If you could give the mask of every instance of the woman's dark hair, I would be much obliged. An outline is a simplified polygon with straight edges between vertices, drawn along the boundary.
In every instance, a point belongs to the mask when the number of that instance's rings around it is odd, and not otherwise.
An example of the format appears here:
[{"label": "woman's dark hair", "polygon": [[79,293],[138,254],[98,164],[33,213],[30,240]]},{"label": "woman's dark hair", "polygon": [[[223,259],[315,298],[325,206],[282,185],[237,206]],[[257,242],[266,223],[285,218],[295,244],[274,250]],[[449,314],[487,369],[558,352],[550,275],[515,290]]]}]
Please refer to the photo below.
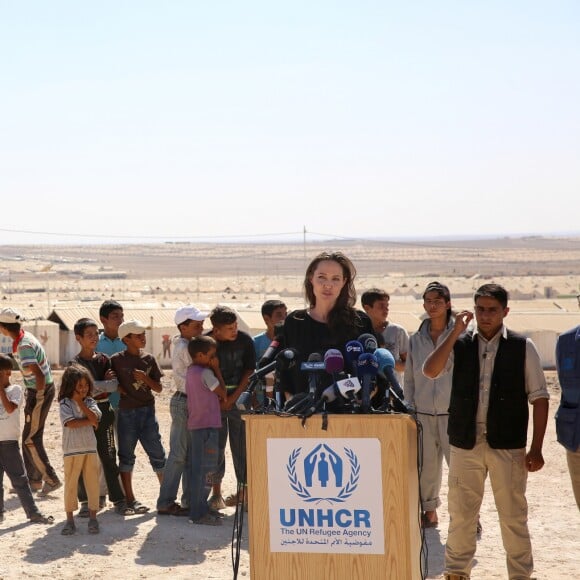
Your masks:
[{"label": "woman's dark hair", "polygon": [[316,300],[311,279],[319,263],[325,261],[333,261],[337,263],[341,266],[345,283],[342,288],[334,306],[329,314],[328,321],[328,326],[332,334],[344,334],[346,328],[354,328],[356,320],[356,312],[354,308],[356,301],[356,291],[354,285],[354,280],[356,276],[356,268],[350,259],[341,252],[322,252],[313,259],[307,268],[304,281],[305,296],[311,308],[316,305]]},{"label": "woman's dark hair", "polygon": [[84,367],[78,364],[73,363],[64,370],[62,377],[58,397],[58,402],[65,398],[72,398],[77,384],[82,378],[86,379],[87,383],[89,387],[88,396],[92,394],[94,383],[91,373]]}]

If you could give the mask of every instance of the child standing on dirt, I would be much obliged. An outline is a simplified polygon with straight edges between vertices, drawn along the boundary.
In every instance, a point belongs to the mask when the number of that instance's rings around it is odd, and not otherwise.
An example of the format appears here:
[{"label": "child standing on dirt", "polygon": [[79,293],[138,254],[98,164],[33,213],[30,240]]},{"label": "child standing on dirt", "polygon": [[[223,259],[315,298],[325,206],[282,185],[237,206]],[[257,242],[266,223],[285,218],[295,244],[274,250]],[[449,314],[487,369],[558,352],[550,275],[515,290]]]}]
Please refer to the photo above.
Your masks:
[{"label": "child standing on dirt", "polygon": [[193,363],[188,369],[185,382],[189,415],[187,424],[190,446],[190,469],[191,487],[189,505],[190,522],[195,524],[214,525],[221,525],[221,514],[216,510],[209,507],[207,501],[210,489],[207,477],[217,469],[218,463],[219,432],[221,428],[220,400],[226,400],[226,392],[219,366],[219,361],[216,355],[217,343],[213,338],[206,336],[193,337],[187,346]]},{"label": "child standing on dirt", "polygon": [[73,535],[76,530],[73,513],[78,507],[77,493],[79,476],[82,474],[88,499],[89,516],[88,533],[95,534],[99,532],[99,526],[96,516],[99,506],[99,470],[95,430],[101,417],[101,412],[96,402],[90,397],[93,387],[93,379],[91,373],[84,367],[74,364],[64,370],[58,397],[60,405],[60,416],[63,429],[62,441],[64,458],[65,488],[64,492],[65,508],[67,520],[61,532],[62,535]]},{"label": "child standing on dirt", "polygon": [[161,440],[155,409],[155,401],[154,392],[158,393],[162,392],[161,378],[163,374],[154,356],[143,351],[146,344],[146,326],[136,319],[125,322],[119,326],[118,334],[127,347],[125,351],[113,355],[110,361],[118,381],[121,394],[118,416],[118,443],[119,469],[126,497],[127,506],[137,514],[144,514],[150,509],[135,499],[132,483],[132,476],[136,457],[135,453],[137,442],[140,442],[148,457],[149,461],[161,485],[166,459],[166,455]]},{"label": "child standing on dirt", "polygon": [[43,516],[39,511],[35,503],[18,443],[20,435],[20,419],[19,408],[22,401],[22,390],[20,386],[11,384],[10,380],[12,369],[12,360],[4,354],[0,354],[0,522],[4,521],[4,499],[3,476],[5,472],[8,476],[11,483],[30,522],[51,524],[55,520],[50,516]]}]

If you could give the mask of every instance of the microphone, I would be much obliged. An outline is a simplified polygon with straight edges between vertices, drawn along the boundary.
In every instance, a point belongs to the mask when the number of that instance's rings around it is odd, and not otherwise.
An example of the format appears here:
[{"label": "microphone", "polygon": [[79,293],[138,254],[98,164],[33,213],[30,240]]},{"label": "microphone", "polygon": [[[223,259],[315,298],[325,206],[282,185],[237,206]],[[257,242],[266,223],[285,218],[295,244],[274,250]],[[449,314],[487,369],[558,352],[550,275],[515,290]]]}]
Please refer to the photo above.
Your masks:
[{"label": "microphone", "polygon": [[378,360],[379,373],[384,376],[389,384],[389,391],[397,402],[399,407],[406,413],[411,413],[411,405],[405,400],[403,391],[398,381],[394,372],[395,364],[395,360],[391,352],[384,348],[379,348],[374,352]]},{"label": "microphone", "polygon": [[357,376],[357,362],[359,357],[364,351],[363,344],[357,340],[353,340],[346,343],[345,347],[345,351],[346,355],[345,360],[347,368],[350,369],[351,376]]},{"label": "microphone", "polygon": [[269,364],[274,360],[280,349],[283,343],[284,336],[282,332],[283,325],[284,324],[280,323],[275,326],[276,331],[274,338],[258,362],[257,367],[259,369]]},{"label": "microphone", "polygon": [[280,370],[286,368],[290,368],[292,363],[297,358],[297,350],[290,348],[282,350],[278,353],[273,361],[253,373],[248,379],[248,387],[238,398],[236,402],[236,406],[239,410],[246,411],[251,409],[251,401],[252,395],[258,381],[275,369]]},{"label": "microphone", "polygon": [[363,413],[368,413],[371,407],[370,400],[373,378],[378,374],[379,366],[378,359],[374,354],[364,352],[359,358],[357,362],[358,375],[362,380],[362,386],[361,409]]},{"label": "microphone", "polygon": [[[296,377],[292,376],[296,371],[296,364],[299,354],[297,350],[293,348],[285,348],[284,350],[280,351],[276,357],[276,371],[274,383],[274,396],[276,403],[277,410],[282,410],[283,406],[282,395],[283,395],[281,383],[281,379],[284,375],[286,379],[295,383]],[[287,372],[293,370],[292,374]]]},{"label": "microphone", "polygon": [[335,384],[333,384],[324,390],[319,400],[304,413],[304,419],[308,418],[317,412],[321,410],[325,403],[329,402],[333,402],[337,397],[337,389]]},{"label": "microphone", "polygon": [[378,347],[378,343],[376,338],[373,334],[367,333],[363,333],[365,334],[360,335],[357,340],[362,344],[365,353],[374,353]]},{"label": "microphone", "polygon": [[317,368],[313,365],[321,365],[323,370],[325,370],[322,354],[315,352],[311,353],[306,364],[306,369],[304,363],[301,367],[301,370],[308,370],[308,379],[309,391],[310,395],[315,396],[317,392],[319,384],[319,374],[316,372]]},{"label": "microphone", "polygon": [[354,377],[348,377],[340,380],[335,383],[341,396],[349,402],[353,412],[358,412],[360,408],[359,403],[355,396],[361,389],[361,386],[358,378],[353,376]]},{"label": "microphone", "polygon": [[332,375],[334,380],[336,380],[336,374],[342,371],[344,367],[344,358],[341,352],[337,349],[328,349],[324,355],[324,360],[325,368],[326,372]]}]

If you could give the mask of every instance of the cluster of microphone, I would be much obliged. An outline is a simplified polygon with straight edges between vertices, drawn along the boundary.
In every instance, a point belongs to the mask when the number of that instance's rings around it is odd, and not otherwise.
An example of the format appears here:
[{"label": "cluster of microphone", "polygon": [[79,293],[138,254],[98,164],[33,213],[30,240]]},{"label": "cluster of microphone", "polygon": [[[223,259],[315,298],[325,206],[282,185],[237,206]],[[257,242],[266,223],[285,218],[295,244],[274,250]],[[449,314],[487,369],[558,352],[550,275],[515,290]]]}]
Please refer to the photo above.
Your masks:
[{"label": "cluster of microphone", "polygon": [[[307,418],[318,412],[327,411],[330,404],[334,412],[349,413],[362,413],[389,412],[412,413],[411,405],[404,399],[404,395],[395,373],[395,360],[390,351],[384,348],[379,348],[375,336],[366,332],[354,340],[347,342],[344,348],[345,357],[340,350],[332,348],[323,353],[311,353],[307,360],[298,365],[299,353],[294,348],[281,348],[281,339],[274,339],[258,363],[258,369],[250,376],[248,387],[237,400],[236,407],[243,411],[251,411],[254,391],[267,374],[275,372],[274,392],[275,396],[274,405],[278,411]],[[308,391],[295,396],[283,405],[283,400],[279,380],[280,374],[290,370],[306,373],[308,378]],[[371,400],[379,379],[386,386],[384,395],[375,408],[372,404]],[[320,384],[324,374],[331,376],[333,382],[321,392]]]}]

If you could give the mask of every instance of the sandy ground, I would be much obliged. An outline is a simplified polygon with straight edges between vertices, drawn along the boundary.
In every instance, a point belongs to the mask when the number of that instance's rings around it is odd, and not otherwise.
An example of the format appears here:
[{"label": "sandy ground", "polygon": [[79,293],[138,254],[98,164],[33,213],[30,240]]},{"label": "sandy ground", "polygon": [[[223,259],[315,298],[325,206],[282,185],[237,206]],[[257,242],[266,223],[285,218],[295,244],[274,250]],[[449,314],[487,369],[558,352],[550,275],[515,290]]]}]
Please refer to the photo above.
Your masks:
[{"label": "sandy ground", "polygon": [[[0,529],[0,579],[35,578],[110,578],[119,573],[125,578],[159,578],[169,574],[175,578],[229,579],[234,577],[231,545],[234,509],[227,508],[223,527],[192,526],[185,517],[157,517],[154,509],[159,487],[143,453],[139,449],[135,475],[135,488],[138,499],[153,508],[148,514],[122,518],[109,506],[99,514],[101,533],[97,536],[88,536],[85,520],[77,518],[78,533],[73,537],[63,537],[60,533],[64,520],[62,489],[38,501],[41,511],[56,518],[53,526],[32,525],[28,523],[15,495],[8,494],[9,483],[5,480],[6,518]],[[559,391],[554,373],[547,372],[552,397],[549,423],[544,448],[546,466],[539,472],[529,476],[527,496],[530,508],[530,529],[533,543],[537,578],[577,578],[580,567],[580,555],[577,550],[580,516],[572,495],[563,448],[556,442],[553,416],[559,399]],[[478,546],[472,578],[482,580],[506,578],[505,559],[492,495],[488,484],[481,515],[484,532]],[[448,519],[446,508],[446,471],[443,486],[439,528],[426,530],[429,568],[428,578],[441,578]],[[49,455],[58,472],[62,474],[61,439],[56,403],[52,409],[47,424],[45,439]],[[170,422],[168,405],[172,390],[169,371],[164,379],[166,389],[158,397],[157,410],[164,442],[167,447]],[[249,577],[248,530],[247,520],[243,524],[243,538],[238,577]],[[235,483],[229,462],[223,489],[226,494],[234,491]],[[18,373],[14,373],[14,382],[18,381]]]}]

